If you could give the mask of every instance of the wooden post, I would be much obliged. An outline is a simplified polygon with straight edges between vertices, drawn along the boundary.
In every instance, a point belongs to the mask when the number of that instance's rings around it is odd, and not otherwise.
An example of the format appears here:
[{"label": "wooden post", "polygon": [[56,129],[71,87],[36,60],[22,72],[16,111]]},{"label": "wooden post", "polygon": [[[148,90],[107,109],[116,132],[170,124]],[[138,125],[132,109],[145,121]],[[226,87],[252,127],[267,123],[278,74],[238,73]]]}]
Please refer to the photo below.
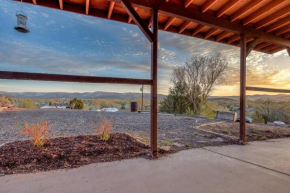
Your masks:
[{"label": "wooden post", "polygon": [[141,111],[143,111],[144,103],[144,86],[143,84],[141,90],[142,88],[142,96],[141,107]]},{"label": "wooden post", "polygon": [[153,36],[153,41],[151,44],[151,77],[152,81],[151,92],[151,136],[150,140],[152,156],[155,158],[158,157],[157,142],[157,113],[158,109],[157,98],[157,76],[158,48],[158,10],[159,9],[156,8],[152,9],[153,18],[152,24]]},{"label": "wooden post", "polygon": [[246,126],[246,118],[245,120],[246,112],[246,36],[244,32],[239,36],[241,36],[240,55],[240,142],[244,144],[245,144],[246,140],[245,134]]}]

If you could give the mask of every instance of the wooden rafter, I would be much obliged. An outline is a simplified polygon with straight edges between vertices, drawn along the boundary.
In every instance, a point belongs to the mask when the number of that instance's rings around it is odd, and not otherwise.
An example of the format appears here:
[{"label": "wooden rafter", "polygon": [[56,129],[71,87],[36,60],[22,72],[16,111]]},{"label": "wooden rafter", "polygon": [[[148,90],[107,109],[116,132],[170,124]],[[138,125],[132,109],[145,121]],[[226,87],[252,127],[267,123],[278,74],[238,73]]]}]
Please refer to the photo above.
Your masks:
[{"label": "wooden rafter", "polygon": [[108,15],[108,19],[110,19],[115,5],[115,2],[111,1],[109,6]]},{"label": "wooden rafter", "polygon": [[278,36],[290,31],[290,25],[286,25],[288,26],[285,26],[275,31],[275,35],[277,35]]},{"label": "wooden rafter", "polygon": [[238,19],[249,12],[265,0],[253,0],[251,1],[240,9],[233,14],[231,15],[230,19],[232,22]]},{"label": "wooden rafter", "polygon": [[232,33],[226,31],[224,32],[223,32],[219,35],[217,36],[216,41],[220,41],[225,38]]},{"label": "wooden rafter", "polygon": [[121,3],[123,7],[127,12],[129,15],[144,34],[150,42],[153,42],[153,34],[149,29],[148,27],[135,10],[131,4],[129,0],[122,0]]},{"label": "wooden rafter", "polygon": [[286,1],[287,0],[276,0],[272,1],[266,5],[256,11],[250,15],[248,16],[244,19],[243,20],[243,25],[247,25],[248,24],[259,17],[263,16],[263,15],[269,11],[270,11],[276,8],[277,6]]},{"label": "wooden rafter", "polygon": [[217,0],[207,0],[202,6],[201,10],[203,13],[207,11],[207,10],[211,8],[211,6],[215,5],[213,4],[217,2]]},{"label": "wooden rafter", "polygon": [[62,11],[63,9],[63,0],[59,0],[59,6]]},{"label": "wooden rafter", "polygon": [[216,14],[218,16],[216,17],[221,17],[223,15],[229,10],[233,7],[239,2],[242,0],[231,0],[229,1],[218,10]]},{"label": "wooden rafter", "polygon": [[283,38],[290,38],[290,32],[286,32],[288,33],[283,34]]},{"label": "wooden rafter", "polygon": [[176,17],[173,17],[169,18],[164,26],[164,30],[167,30],[170,26],[176,19]]},{"label": "wooden rafter", "polygon": [[193,4],[191,3],[195,0],[184,0],[184,7],[186,8],[191,4]]},{"label": "wooden rafter", "polygon": [[35,4],[37,4],[37,0],[32,0],[33,4],[37,5]]},{"label": "wooden rafter", "polygon": [[204,25],[198,25],[193,31],[192,36],[195,36],[197,34],[207,26]]},{"label": "wooden rafter", "polygon": [[264,42],[261,43],[259,43],[255,48],[255,49],[260,50],[265,47],[271,44]]},{"label": "wooden rafter", "polygon": [[89,8],[90,0],[86,0],[86,13],[88,16],[89,12]]},{"label": "wooden rafter", "polygon": [[180,28],[179,26],[179,33],[181,33],[192,23],[189,21],[185,21],[181,26]]},{"label": "wooden rafter", "polygon": [[254,38],[254,40],[247,46],[246,53],[246,58],[250,53],[260,41],[262,39],[258,38]]},{"label": "wooden rafter", "polygon": [[229,44],[236,41],[240,39],[240,35],[234,35],[227,40],[227,44]]},{"label": "wooden rafter", "polygon": [[204,38],[207,39],[211,36],[218,31],[219,31],[219,29],[213,28],[211,29],[206,33]]},{"label": "wooden rafter", "polygon": [[290,24],[290,15],[286,17],[270,25],[271,26],[266,27],[265,31],[268,32],[270,32],[278,29],[289,24]]},{"label": "wooden rafter", "polygon": [[[131,23],[132,19],[133,18],[129,16],[128,19],[128,23]],[[137,13],[138,8],[136,7],[134,9]]]},{"label": "wooden rafter", "polygon": [[259,29],[266,26],[272,22],[277,20],[289,14],[290,12],[290,5],[289,5],[285,7],[280,10],[279,10],[273,14],[272,14],[260,21],[255,24],[255,28],[258,29]]}]

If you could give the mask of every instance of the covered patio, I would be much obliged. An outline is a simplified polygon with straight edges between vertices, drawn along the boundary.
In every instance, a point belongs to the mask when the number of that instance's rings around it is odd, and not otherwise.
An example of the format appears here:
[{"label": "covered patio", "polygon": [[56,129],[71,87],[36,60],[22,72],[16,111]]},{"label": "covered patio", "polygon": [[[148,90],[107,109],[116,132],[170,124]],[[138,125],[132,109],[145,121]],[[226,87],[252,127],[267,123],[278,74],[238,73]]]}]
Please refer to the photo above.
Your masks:
[{"label": "covered patio", "polygon": [[264,88],[258,88],[246,87],[246,58],[253,50],[269,54],[272,54],[286,49],[290,57],[290,0],[284,0],[183,0],[73,0],[53,0],[49,1],[41,0],[23,0],[23,2],[76,13],[137,25],[152,45],[151,64],[151,79],[127,79],[127,78],[79,76],[16,72],[0,71],[0,79],[34,80],[47,81],[79,82],[88,83],[106,83],[147,85],[151,85],[151,128],[150,143],[152,156],[157,158],[157,115],[158,111],[157,96],[158,43],[158,31],[161,30],[208,40],[239,47],[240,49],[240,140],[241,144],[246,144],[245,129],[246,90],[266,91]]}]

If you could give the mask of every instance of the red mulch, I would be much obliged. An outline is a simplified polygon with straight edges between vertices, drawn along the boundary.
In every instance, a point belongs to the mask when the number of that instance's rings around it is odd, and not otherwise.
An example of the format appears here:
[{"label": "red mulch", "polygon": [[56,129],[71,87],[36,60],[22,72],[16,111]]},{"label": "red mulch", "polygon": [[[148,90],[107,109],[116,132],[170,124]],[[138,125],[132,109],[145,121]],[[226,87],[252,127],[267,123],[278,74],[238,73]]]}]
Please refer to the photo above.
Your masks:
[{"label": "red mulch", "polygon": [[143,156],[149,152],[149,148],[137,141],[133,138],[125,134],[111,134],[111,138],[107,141],[103,141],[97,136],[87,135],[72,137],[62,137],[49,139],[43,147],[37,147],[33,146],[32,142],[28,140],[26,141],[19,141],[7,144],[1,147],[0,148],[0,173],[5,174],[24,173],[40,171],[45,171],[68,168],[75,168],[92,163],[112,161]]}]

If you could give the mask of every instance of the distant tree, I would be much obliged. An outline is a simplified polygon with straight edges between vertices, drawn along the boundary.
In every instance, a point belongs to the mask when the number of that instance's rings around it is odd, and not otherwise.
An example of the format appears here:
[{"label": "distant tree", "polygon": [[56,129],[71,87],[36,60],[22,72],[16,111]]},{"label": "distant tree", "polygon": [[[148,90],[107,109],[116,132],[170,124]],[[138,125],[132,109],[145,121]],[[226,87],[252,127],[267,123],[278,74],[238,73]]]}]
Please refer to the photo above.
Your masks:
[{"label": "distant tree", "polygon": [[50,106],[52,106],[52,102],[50,100],[49,105]]},{"label": "distant tree", "polygon": [[259,113],[259,111],[255,111],[255,112],[252,116],[254,124],[255,123],[265,123],[265,120],[262,114]]},{"label": "distant tree", "polygon": [[193,55],[190,60],[186,60],[185,65],[180,67],[176,67],[173,72],[173,76],[172,80],[173,86],[169,91],[169,95],[161,101],[160,111],[172,113],[183,113],[190,112],[196,115],[200,115],[203,110],[206,106],[208,96],[215,86],[223,82],[224,82],[225,75],[228,65],[227,59],[220,54],[221,53],[217,53],[209,56],[197,55]]},{"label": "distant tree", "polygon": [[71,100],[69,104],[70,108],[75,109],[83,109],[84,108],[84,104],[82,100],[81,99],[73,98],[75,99]]}]

